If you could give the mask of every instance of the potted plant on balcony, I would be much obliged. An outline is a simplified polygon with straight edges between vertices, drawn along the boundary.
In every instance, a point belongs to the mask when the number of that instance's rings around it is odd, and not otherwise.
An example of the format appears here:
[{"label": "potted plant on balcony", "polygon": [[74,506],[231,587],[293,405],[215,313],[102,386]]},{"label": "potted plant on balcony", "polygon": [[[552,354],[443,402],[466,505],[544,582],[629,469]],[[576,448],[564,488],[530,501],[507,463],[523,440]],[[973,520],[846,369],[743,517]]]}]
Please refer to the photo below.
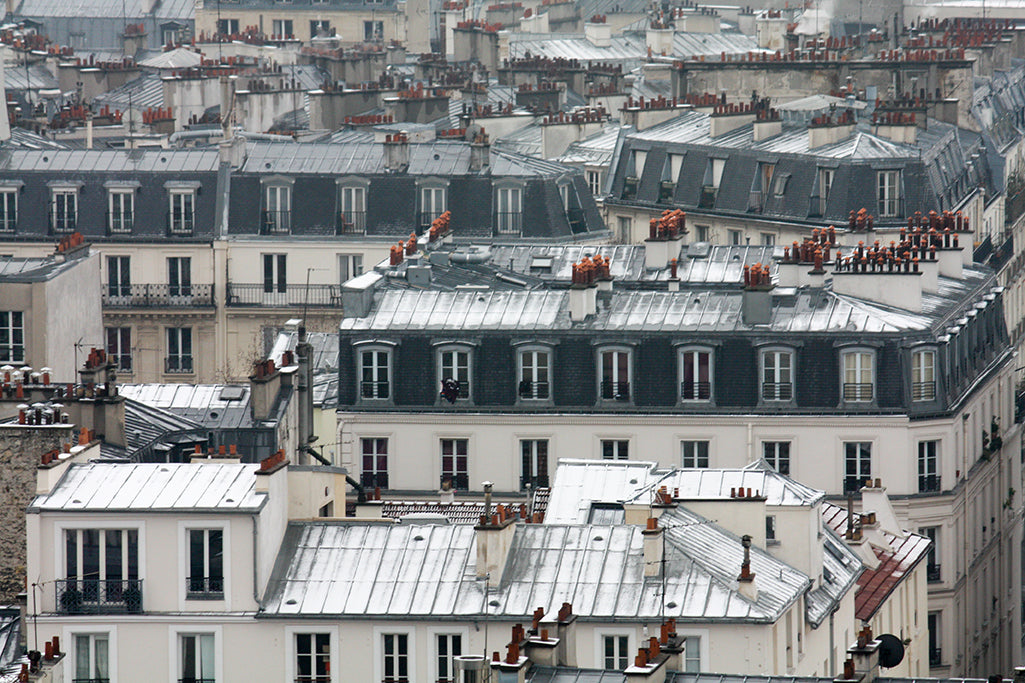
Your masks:
[{"label": "potted plant on balcony", "polygon": [[82,605],[82,593],[75,585],[70,585],[65,588],[60,597],[60,603],[62,611],[71,614],[80,613]]}]

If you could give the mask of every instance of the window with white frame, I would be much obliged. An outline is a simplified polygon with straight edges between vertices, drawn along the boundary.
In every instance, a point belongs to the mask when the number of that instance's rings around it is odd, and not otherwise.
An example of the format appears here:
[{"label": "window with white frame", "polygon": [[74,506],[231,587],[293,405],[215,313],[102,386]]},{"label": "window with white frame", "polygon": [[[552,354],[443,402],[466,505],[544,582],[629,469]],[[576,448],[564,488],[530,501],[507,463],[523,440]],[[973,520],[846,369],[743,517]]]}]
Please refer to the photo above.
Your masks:
[{"label": "window with white frame", "polygon": [[765,349],[761,353],[762,376],[761,395],[763,401],[791,401],[794,396],[793,377],[793,352],[788,349]]},{"label": "window with white frame", "polygon": [[465,490],[469,488],[468,483],[468,438],[444,438],[440,440],[441,458],[441,480],[443,489],[447,483],[450,488]]},{"label": "window with white frame", "polygon": [[790,471],[790,450],[791,442],[787,441],[765,441],[763,444],[763,457],[766,461],[773,469],[781,474],[789,475]]},{"label": "window with white frame", "polygon": [[111,674],[110,663],[110,643],[109,634],[105,633],[73,634],[74,660],[74,682],[82,681],[90,683],[109,683]]},{"label": "window with white frame", "polygon": [[339,276],[339,284],[343,284],[350,279],[363,274],[363,269],[362,254],[338,254]]},{"label": "window with white frame", "polygon": [[402,633],[390,634],[386,633],[382,636],[382,654],[383,658],[382,667],[383,678],[381,683],[409,683],[410,670],[408,634]]},{"label": "window with white frame", "polygon": [[294,36],[293,20],[289,19],[274,19],[272,22],[272,34],[284,38],[288,38]]},{"label": "window with white frame", "polygon": [[912,401],[931,401],[936,399],[936,354],[934,350],[920,350],[912,352]]},{"label": "window with white frame", "polygon": [[215,683],[215,635],[210,633],[200,633],[186,634],[179,634],[180,672],[179,683]]},{"label": "window with white frame", "polygon": [[898,216],[900,212],[901,188],[901,170],[896,170],[877,171],[877,192],[878,208],[880,217],[891,217]]},{"label": "window with white frame", "polygon": [[190,373],[194,371],[193,366],[192,327],[167,327],[166,331],[167,353],[165,360],[165,372],[170,373]]},{"label": "window with white frame", "polygon": [[283,294],[287,293],[287,254],[262,254],[263,280],[263,290],[264,294],[275,293]]},{"label": "window with white frame", "polygon": [[939,440],[924,440],[918,442],[918,489],[920,493],[937,492],[941,490],[940,479],[938,468]]},{"label": "window with white frame", "polygon": [[330,634],[326,633],[295,633],[296,683],[331,683],[330,671],[331,667]]},{"label": "window with white frame", "polygon": [[589,190],[592,195],[597,197],[602,195],[603,181],[602,172],[599,170],[587,170],[586,173],[587,181]]},{"label": "window with white frame", "polygon": [[224,529],[187,529],[186,533],[188,546],[188,573],[186,598],[191,599],[222,599],[224,595]]},{"label": "window with white frame", "polygon": [[709,242],[711,237],[711,228],[707,225],[695,225],[695,237],[697,242]]},{"label": "window with white frame", "polygon": [[219,34],[227,36],[236,35],[239,33],[239,19],[228,18],[217,19],[217,30]]},{"label": "window with white frame", "polygon": [[22,363],[25,359],[24,317],[22,311],[0,311],[0,361],[11,363]]},{"label": "window with white frame", "polygon": [[600,441],[602,458],[606,460],[627,460],[629,456],[629,440],[621,439],[604,439]]},{"label": "window with white frame", "polygon": [[[326,37],[332,35],[330,21],[325,19],[318,19],[316,20],[310,20],[310,32],[311,38],[316,37]],[[314,0],[314,4],[316,4],[316,0]]]},{"label": "window with white frame", "polygon": [[941,580],[941,566],[938,560],[939,556],[938,547],[939,533],[940,529],[937,525],[936,526],[922,527],[917,530],[919,534],[929,539],[930,543],[926,558],[926,570],[927,582],[936,582]]},{"label": "window with white frame", "polygon": [[680,362],[680,397],[682,401],[709,401],[712,396],[713,364],[713,350],[705,348],[685,348],[680,350],[679,356]]},{"label": "window with white frame", "polygon": [[338,229],[340,234],[355,233],[363,233],[366,228],[366,187],[362,185],[350,185],[339,186],[339,210]]},{"label": "window with white frame", "polygon": [[518,187],[502,187],[496,189],[495,204],[495,224],[498,234],[517,234],[521,232],[522,226],[522,189]]},{"label": "window with white frame", "polygon": [[18,188],[0,188],[0,232],[15,232],[18,216]]},{"label": "window with white frame", "polygon": [[127,326],[105,328],[106,346],[108,357],[119,372],[132,373],[131,327]]},{"label": "window with white frame", "polygon": [[829,168],[819,168],[818,173],[819,192],[818,201],[818,215],[825,215],[827,211],[828,201],[829,196],[835,175],[835,169]]},{"label": "window with white frame", "polygon": [[685,649],[683,658],[684,672],[689,673],[698,673],[702,670],[701,665],[701,636],[686,636],[684,639],[684,647]]},{"label": "window with white frame", "polygon": [[462,636],[458,634],[449,634],[437,633],[435,637],[435,651],[436,677],[437,683],[456,683],[456,674],[454,666],[455,657],[462,655]]},{"label": "window with white frame", "polygon": [[191,284],[191,257],[167,257],[168,277],[168,293],[171,298],[191,297],[192,293]]},{"label": "window with white frame", "polygon": [[291,185],[267,184],[264,189],[264,232],[270,234],[286,234],[290,232],[291,218]]},{"label": "window with white frame", "polygon": [[874,398],[875,368],[875,356],[874,351],[862,349],[855,349],[842,352],[843,384],[843,390],[842,394],[844,402],[871,402]]},{"label": "window with white frame", "polygon": [[767,515],[765,519],[766,540],[771,543],[777,541],[776,534],[776,517],[773,515]]},{"label": "window with white frame", "polygon": [[548,467],[548,457],[549,443],[547,439],[520,439],[521,459],[521,473],[520,488],[525,489],[529,486],[534,489],[549,486]]},{"label": "window with white frame", "polygon": [[621,671],[627,668],[631,664],[631,660],[629,644],[629,636],[625,635],[602,635],[603,664],[604,670],[614,670]]},{"label": "window with white frame", "polygon": [[440,348],[438,354],[439,383],[444,389],[447,379],[456,382],[456,391],[457,400],[469,400],[471,396],[470,386],[472,377],[471,368],[471,352],[469,348],[448,346]]},{"label": "window with white frame", "polygon": [[169,191],[169,231],[173,234],[191,234],[194,228],[195,190],[191,189]]},{"label": "window with white frame", "polygon": [[568,210],[570,205],[570,185],[567,183],[562,183],[558,185],[561,204],[564,212]]},{"label": "window with white frame", "polygon": [[680,442],[681,458],[681,467],[686,468],[709,468],[709,442],[704,440],[685,440]]},{"label": "window with white frame", "polygon": [[108,284],[107,291],[108,297],[112,300],[129,298],[131,294],[130,256],[107,256],[107,276]]},{"label": "window with white frame", "polygon": [[131,233],[134,222],[134,200],[135,192],[131,189],[111,189],[108,193],[108,228],[111,233]]},{"label": "window with white frame", "polygon": [[843,443],[844,450],[845,468],[844,493],[857,493],[867,480],[871,478],[871,442],[847,442]]},{"label": "window with white frame", "polygon": [[629,401],[631,397],[631,369],[632,361],[630,349],[625,348],[602,349],[599,354],[600,364],[600,398],[604,400]]},{"label": "window with white frame", "polygon": [[425,228],[429,227],[433,220],[437,218],[446,211],[447,205],[447,188],[443,186],[425,186],[420,188],[421,226]]},{"label": "window with white frame", "polygon": [[363,21],[364,33],[364,41],[367,42],[379,41],[383,40],[384,26],[384,22],[379,20]]},{"label": "window with white frame", "polygon": [[57,582],[57,598],[60,612],[77,614],[90,605],[119,606],[132,611],[140,611],[142,604],[141,582],[139,578],[139,533],[137,529],[64,529],[65,580]]},{"label": "window with white frame", "polygon": [[547,400],[551,398],[550,374],[551,370],[550,365],[551,354],[547,348],[533,348],[529,349],[521,349],[518,354],[520,379],[518,387],[519,398],[523,400]]},{"label": "window with white frame", "polygon": [[775,243],[775,235],[771,233],[760,233],[760,239],[762,246],[773,246]]},{"label": "window with white frame", "polygon": [[366,437],[361,439],[361,485],[368,488],[382,488],[387,489],[389,485],[388,472],[388,439],[380,437]]},{"label": "window with white frame", "polygon": [[390,383],[390,349],[382,347],[366,347],[359,350],[360,366],[360,398],[369,400],[386,399],[391,398]]},{"label": "window with white frame", "polygon": [[56,233],[71,233],[77,229],[78,187],[54,187],[51,192],[51,205],[50,215],[52,231]]},{"label": "window with white frame", "polygon": [[727,240],[728,244],[733,245],[739,245],[743,244],[743,231],[734,229],[727,229]]}]

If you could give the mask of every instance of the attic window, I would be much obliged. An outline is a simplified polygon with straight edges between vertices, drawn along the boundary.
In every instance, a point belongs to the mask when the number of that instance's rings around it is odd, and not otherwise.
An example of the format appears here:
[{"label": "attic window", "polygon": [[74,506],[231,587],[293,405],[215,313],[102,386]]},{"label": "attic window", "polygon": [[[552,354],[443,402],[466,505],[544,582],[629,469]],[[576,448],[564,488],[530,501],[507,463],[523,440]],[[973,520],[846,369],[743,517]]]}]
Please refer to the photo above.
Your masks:
[{"label": "attic window", "polygon": [[549,257],[533,257],[530,266],[530,271],[536,271],[550,273],[553,265],[553,259]]},{"label": "attic window", "polygon": [[790,174],[781,173],[777,175],[776,173],[773,193],[777,197],[781,197],[785,194],[788,181],[790,178]]},{"label": "attic window", "polygon": [[244,387],[238,386],[225,386],[221,391],[218,400],[225,401],[243,400],[245,392]]},{"label": "attic window", "polygon": [[592,503],[589,514],[588,523],[591,524],[608,525],[625,523],[625,512],[622,504],[608,503]]}]

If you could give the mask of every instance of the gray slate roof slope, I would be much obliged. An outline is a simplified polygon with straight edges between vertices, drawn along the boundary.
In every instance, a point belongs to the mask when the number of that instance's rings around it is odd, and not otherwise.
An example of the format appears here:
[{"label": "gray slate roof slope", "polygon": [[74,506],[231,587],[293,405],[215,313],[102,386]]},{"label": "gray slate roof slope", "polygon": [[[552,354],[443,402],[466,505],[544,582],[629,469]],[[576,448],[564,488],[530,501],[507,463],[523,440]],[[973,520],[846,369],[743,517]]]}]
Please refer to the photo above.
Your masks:
[{"label": "gray slate roof slope", "polygon": [[[626,683],[626,674],[618,671],[605,671],[563,667],[532,667],[527,676],[528,683]],[[832,683],[833,678],[825,677],[808,677],[722,674],[710,673],[691,673],[668,671],[666,675],[666,683]],[[875,680],[879,683],[986,683],[986,679],[934,678],[898,678],[880,677]]]},{"label": "gray slate roof slope", "polygon": [[617,123],[610,123],[600,131],[574,143],[570,144],[565,152],[554,160],[561,163],[606,166],[610,165],[613,154],[622,126]]},{"label": "gray slate roof slope", "polygon": [[[475,577],[475,531],[471,525],[387,525],[327,522],[290,523],[265,598],[265,616],[327,616],[361,618],[369,616],[426,616],[443,619],[483,613],[484,583]],[[486,595],[500,604],[488,611],[494,617],[519,619],[541,605],[547,611],[557,610],[563,602],[571,602],[579,618],[598,620],[613,618],[647,620],[659,618],[663,611],[660,578],[644,577],[641,529],[633,526],[547,525],[517,525],[500,587]],[[762,579],[756,602],[737,593],[734,567],[739,568],[743,552],[739,541],[711,523],[687,511],[677,510],[665,514],[668,555],[665,602],[665,616],[685,621],[773,621],[806,590],[808,578],[755,548],[752,553],[752,568]]]},{"label": "gray slate roof slope", "polygon": [[823,576],[821,581],[805,594],[806,619],[816,629],[829,614],[833,612],[838,602],[850,591],[855,588],[856,583],[864,570],[864,565],[858,556],[830,529],[824,527],[823,532]]},{"label": "gray slate roof slope", "polygon": [[90,463],[71,465],[51,493],[36,496],[29,511],[155,512],[162,511],[187,512],[191,511],[256,512],[264,505],[267,495],[255,492],[255,471],[259,466],[248,464],[213,463],[191,464],[178,463],[156,464],[128,464]]},{"label": "gray slate roof slope", "polygon": [[114,172],[129,175],[133,173],[154,173],[217,172],[219,164],[219,152],[215,149],[209,150],[189,148],[172,150],[132,150],[128,152],[121,150],[31,150],[13,149],[0,155],[0,170],[12,170],[60,174],[91,172]]},{"label": "gray slate roof slope", "polygon": [[50,257],[42,258],[30,257],[28,258],[0,258],[0,283],[37,282],[48,280],[73,268],[80,261],[77,259],[69,259],[63,262],[59,262]]},{"label": "gray slate roof slope", "polygon": [[[151,384],[125,384],[118,387],[122,395],[144,404],[167,411],[193,423],[198,427],[217,428],[232,428],[249,427],[254,425],[250,409],[250,387],[245,384],[234,385],[206,384],[191,385],[187,384],[155,383]],[[226,395],[237,395],[241,398],[221,398]]]},{"label": "gray slate roof slope", "polygon": [[[93,17],[132,18],[152,15],[158,18],[185,19],[192,19],[195,4],[194,0],[164,0],[154,3],[143,0],[21,0],[14,12],[15,16],[80,18]],[[145,5],[153,8],[151,12],[142,11]]]},{"label": "gray slate roof slope", "polygon": [[125,427],[126,449],[127,453],[133,453],[147,446],[158,442],[167,435],[176,432],[202,429],[202,424],[177,415],[170,411],[148,405],[130,398],[126,398],[125,405]]}]

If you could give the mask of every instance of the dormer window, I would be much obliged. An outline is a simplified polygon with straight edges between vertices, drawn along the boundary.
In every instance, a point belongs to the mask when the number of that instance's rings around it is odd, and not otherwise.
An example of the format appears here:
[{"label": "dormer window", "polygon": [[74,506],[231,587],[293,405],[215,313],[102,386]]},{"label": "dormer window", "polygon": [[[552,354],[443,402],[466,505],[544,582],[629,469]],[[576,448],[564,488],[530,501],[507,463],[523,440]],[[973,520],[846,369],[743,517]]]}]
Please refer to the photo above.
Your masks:
[{"label": "dormer window", "polygon": [[[437,352],[438,372],[438,383],[442,392],[447,387],[454,387],[454,402],[468,402],[472,399],[471,388],[472,375],[471,370],[471,347],[459,345],[446,345],[439,348]],[[449,401],[445,398],[441,398],[445,404]]]},{"label": "dormer window", "polygon": [[168,223],[168,231],[174,235],[189,235],[193,233],[195,222],[195,215],[196,195],[200,187],[199,183],[186,181],[166,182],[165,187],[168,191],[169,202]]},{"label": "dormer window", "polygon": [[366,229],[367,203],[367,191],[369,183],[365,178],[352,178],[338,180],[338,213],[337,230],[338,234],[363,234]]},{"label": "dormer window", "polygon": [[420,209],[420,223],[421,229],[427,230],[433,221],[447,210],[447,182],[441,179],[428,179],[420,183],[419,191]]},{"label": "dormer window", "polygon": [[711,400],[712,394],[713,361],[714,357],[713,349],[701,348],[685,348],[680,351],[680,400],[684,402],[705,402]]},{"label": "dormer window", "polygon": [[495,189],[495,228],[498,234],[520,234],[522,229],[522,197],[523,191],[521,187],[500,187]]},{"label": "dormer window", "polygon": [[788,349],[764,349],[761,354],[761,397],[764,402],[775,402],[792,401],[794,397],[793,373],[793,351]]},{"label": "dormer window", "polygon": [[872,350],[864,349],[853,349],[845,351],[841,354],[842,366],[842,398],[844,403],[868,403],[874,401],[875,365],[875,354]]},{"label": "dormer window", "polygon": [[131,233],[134,222],[134,198],[138,183],[131,183],[119,182],[105,184],[108,191],[108,203],[107,228],[110,233]]},{"label": "dormer window", "polygon": [[877,171],[877,190],[878,208],[880,217],[895,217],[900,215],[901,205],[901,170],[896,170]]},{"label": "dormer window", "polygon": [[288,234],[291,230],[291,184],[287,184],[274,182],[265,184],[264,191],[263,230],[264,234]]},{"label": "dormer window", "polygon": [[80,184],[59,183],[51,185],[50,227],[52,232],[59,234],[71,233],[78,229],[77,218]]},{"label": "dormer window", "polygon": [[391,383],[391,355],[392,349],[388,346],[375,344],[371,345],[360,346],[358,354],[360,379],[359,396],[361,400],[388,400],[392,398]]},{"label": "dormer window", "polygon": [[600,368],[600,398],[605,401],[616,401],[629,402],[631,398],[631,386],[632,364],[631,352],[629,348],[621,347],[603,349],[599,352]]},{"label": "dormer window", "polygon": [[913,351],[912,356],[912,384],[911,388],[912,400],[916,402],[932,401],[936,399],[936,352],[932,349]]},{"label": "dormer window", "polygon": [[18,196],[23,184],[19,181],[0,181],[0,232],[9,233],[15,232],[18,218]]},{"label": "dormer window", "polygon": [[543,401],[551,399],[551,351],[546,347],[532,347],[519,350],[518,356],[519,362],[519,373],[518,396],[522,401]]}]

